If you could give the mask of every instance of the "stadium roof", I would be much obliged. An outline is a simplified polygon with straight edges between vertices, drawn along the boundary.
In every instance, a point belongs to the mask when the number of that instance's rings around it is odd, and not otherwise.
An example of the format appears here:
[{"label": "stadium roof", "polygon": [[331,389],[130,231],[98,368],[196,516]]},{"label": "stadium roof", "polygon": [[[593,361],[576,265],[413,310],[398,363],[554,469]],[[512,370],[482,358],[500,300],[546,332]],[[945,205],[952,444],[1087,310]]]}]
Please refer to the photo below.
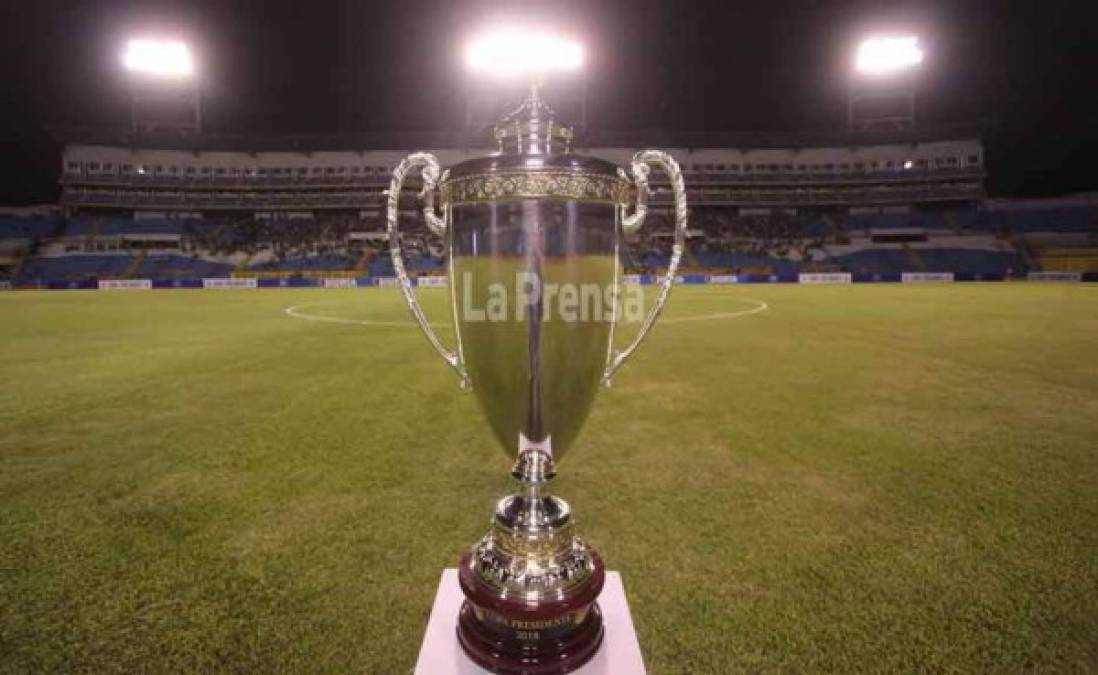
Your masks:
[{"label": "stadium roof", "polygon": [[[85,129],[55,130],[54,135],[60,143],[185,150],[191,151],[270,152],[292,152],[394,150],[490,147],[487,131],[459,132],[368,132],[349,134],[291,134],[269,135],[183,134],[167,132],[140,132]],[[967,124],[905,131],[851,132],[844,130],[790,133],[740,132],[696,132],[661,130],[592,130],[578,134],[579,147],[643,147],[648,146],[702,148],[781,148],[844,147],[891,144],[906,144],[967,138],[981,138],[986,130],[987,124]]]}]

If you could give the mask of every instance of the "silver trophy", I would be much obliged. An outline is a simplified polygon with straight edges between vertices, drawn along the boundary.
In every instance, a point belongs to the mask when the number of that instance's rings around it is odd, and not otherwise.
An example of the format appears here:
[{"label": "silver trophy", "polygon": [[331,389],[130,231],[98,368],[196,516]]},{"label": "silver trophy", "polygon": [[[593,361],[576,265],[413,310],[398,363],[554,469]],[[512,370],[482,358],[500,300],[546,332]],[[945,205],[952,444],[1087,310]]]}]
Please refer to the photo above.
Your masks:
[{"label": "silver trophy", "polygon": [[[669,297],[686,241],[687,207],[683,178],[676,161],[663,151],[645,150],[634,155],[631,178],[613,162],[572,154],[573,130],[557,123],[535,86],[523,104],[495,127],[496,153],[460,163],[443,172],[434,156],[418,152],[405,157],[394,171],[388,195],[387,221],[391,256],[401,290],[413,316],[435,350],[456,371],[464,387],[472,389],[500,445],[512,460],[519,491],[498,501],[489,531],[462,559],[458,575],[466,600],[459,615],[458,636],[467,654],[484,667],[503,673],[560,673],[576,668],[596,653],[604,634],[597,600],[605,575],[600,558],[576,533],[569,504],[545,492],[560,460],[576,439],[601,384],[605,385],[651,330]],[[634,339],[623,349],[614,348],[614,334],[625,307],[619,251],[624,236],[641,228],[648,210],[650,164],[665,171],[674,196],[674,243],[666,273]],[[399,198],[407,175],[421,170],[423,215],[430,230],[444,238],[448,261],[449,293],[455,328],[455,349],[447,349],[427,322],[402,261],[398,223]]]}]

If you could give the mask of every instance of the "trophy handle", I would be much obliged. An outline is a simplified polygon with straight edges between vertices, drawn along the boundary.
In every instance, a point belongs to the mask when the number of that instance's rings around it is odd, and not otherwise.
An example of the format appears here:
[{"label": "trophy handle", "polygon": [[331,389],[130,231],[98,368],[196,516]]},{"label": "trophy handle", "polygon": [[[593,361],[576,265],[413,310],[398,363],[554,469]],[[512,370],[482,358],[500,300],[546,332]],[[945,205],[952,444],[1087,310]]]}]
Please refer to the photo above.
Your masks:
[{"label": "trophy handle", "polygon": [[613,376],[620,366],[627,360],[646,337],[662,311],[674,283],[685,246],[688,212],[684,182],[679,165],[668,153],[651,149],[638,152],[634,157],[631,166],[637,189],[637,201],[634,213],[622,218],[622,231],[627,234],[634,232],[642,226],[647,215],[649,191],[648,184],[649,165],[658,165],[667,174],[674,194],[675,224],[674,243],[668,269],[660,284],[660,289],[654,304],[633,341],[623,350],[614,350],[611,344],[602,380],[604,386],[609,387]]},{"label": "trophy handle", "polygon": [[398,223],[399,213],[399,201],[404,180],[409,171],[422,167],[423,188],[419,196],[423,203],[423,213],[429,229],[436,235],[443,236],[447,229],[447,222],[434,211],[434,192],[440,177],[440,170],[437,158],[429,153],[413,153],[404,158],[394,171],[388,192],[387,207],[387,228],[391,258],[401,291],[413,317],[434,349],[459,375],[462,388],[468,388],[469,378],[460,354],[447,350],[441,343],[426,318],[417,300],[406,272],[402,257]]}]

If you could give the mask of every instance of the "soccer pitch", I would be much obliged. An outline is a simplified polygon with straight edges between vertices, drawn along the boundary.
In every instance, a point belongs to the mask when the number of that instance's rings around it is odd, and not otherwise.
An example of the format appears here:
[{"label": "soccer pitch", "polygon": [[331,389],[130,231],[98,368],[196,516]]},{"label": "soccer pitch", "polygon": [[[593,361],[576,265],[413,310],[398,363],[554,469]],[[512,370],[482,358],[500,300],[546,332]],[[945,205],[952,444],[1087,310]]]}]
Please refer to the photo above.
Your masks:
[{"label": "soccer pitch", "polygon": [[[1092,671],[1098,668],[1098,285],[1002,284],[686,287],[675,289],[662,324],[603,393],[552,487],[576,509],[580,532],[624,578],[645,659],[651,673],[918,671]],[[2,293],[0,302],[0,672],[410,672],[440,574],[486,531],[494,499],[510,491],[509,466],[475,404],[409,321],[397,289]],[[423,295],[429,315],[446,324],[445,290]]]}]

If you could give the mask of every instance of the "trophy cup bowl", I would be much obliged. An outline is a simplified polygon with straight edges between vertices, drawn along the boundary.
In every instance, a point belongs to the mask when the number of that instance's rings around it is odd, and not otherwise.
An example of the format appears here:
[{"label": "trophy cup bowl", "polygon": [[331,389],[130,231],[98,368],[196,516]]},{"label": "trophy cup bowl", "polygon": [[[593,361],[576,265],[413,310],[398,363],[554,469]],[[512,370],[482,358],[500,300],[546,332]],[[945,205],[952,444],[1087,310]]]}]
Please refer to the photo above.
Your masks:
[{"label": "trophy cup bowl", "polygon": [[[571,154],[572,130],[555,124],[535,87],[524,103],[495,128],[498,153],[460,163],[441,174],[437,159],[426,153],[409,154],[395,170],[388,195],[388,227],[393,264],[405,301],[431,344],[473,392],[496,438],[511,460],[519,491],[498,501],[488,533],[460,560],[459,583],[466,598],[458,618],[457,636],[469,657],[494,672],[530,675],[573,671],[596,653],[603,636],[602,616],[596,600],[604,582],[604,567],[597,553],[577,536],[569,504],[544,490],[558,462],[576,440],[596,395],[649,332],[669,296],[685,243],[687,209],[681,171],[669,154],[650,150],[635,155],[631,178],[612,162]],[[620,254],[623,235],[640,228],[647,213],[649,163],[665,170],[675,196],[675,244],[657,296],[632,342],[623,350],[613,348],[615,328],[623,311]],[[429,229],[445,238],[451,307],[455,329],[455,350],[445,348],[423,315],[402,261],[398,223],[399,200],[406,175],[421,168],[423,212]]]}]

